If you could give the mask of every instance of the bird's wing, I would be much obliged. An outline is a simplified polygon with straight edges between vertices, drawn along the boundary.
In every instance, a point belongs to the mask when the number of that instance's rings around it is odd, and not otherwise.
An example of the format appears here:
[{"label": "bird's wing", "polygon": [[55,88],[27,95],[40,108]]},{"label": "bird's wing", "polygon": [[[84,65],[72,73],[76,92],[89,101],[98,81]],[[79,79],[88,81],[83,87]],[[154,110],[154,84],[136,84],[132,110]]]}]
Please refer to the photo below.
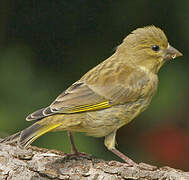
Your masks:
[{"label": "bird's wing", "polygon": [[[132,102],[142,96],[147,86],[149,86],[150,78],[148,74],[141,70],[134,67],[128,66],[124,64],[119,63],[119,65],[118,66],[114,68],[110,68],[105,71],[98,71],[97,75],[96,76],[91,78],[90,72],[84,75],[84,77],[80,80],[85,80],[88,85],[94,92],[111,101],[112,104],[124,104],[128,102]],[[152,86],[152,90],[153,92],[153,88]],[[156,77],[155,80],[156,82]]]},{"label": "bird's wing", "polygon": [[65,91],[57,97],[53,103],[48,107],[37,111],[29,115],[26,119],[28,121],[41,119],[41,118],[55,114],[64,113],[62,114],[78,113],[86,111],[91,111],[103,109],[108,108],[116,104],[123,104],[129,102],[135,101],[141,94],[142,88],[143,90],[145,80],[143,80],[144,75],[139,73],[135,73],[132,68],[119,68],[119,71],[113,71],[109,74],[103,75],[99,72],[99,76],[95,76],[91,81],[88,75],[83,77],[83,78],[72,85]]},{"label": "bird's wing", "polygon": [[54,108],[56,109],[61,113],[74,113],[86,111],[93,110],[101,109],[110,107],[111,105],[108,99],[107,99],[95,92],[84,82],[79,81],[75,83],[64,92],[56,98],[56,99],[50,106],[53,110]]},{"label": "bird's wing", "polygon": [[84,82],[78,81],[70,86],[67,90],[60,94],[51,105],[47,107],[34,112],[25,119],[29,121],[33,120],[37,120],[47,116],[49,116],[53,114],[64,113],[66,114],[83,112],[84,111],[88,111],[102,109],[112,106],[109,101],[109,100],[96,93]]}]

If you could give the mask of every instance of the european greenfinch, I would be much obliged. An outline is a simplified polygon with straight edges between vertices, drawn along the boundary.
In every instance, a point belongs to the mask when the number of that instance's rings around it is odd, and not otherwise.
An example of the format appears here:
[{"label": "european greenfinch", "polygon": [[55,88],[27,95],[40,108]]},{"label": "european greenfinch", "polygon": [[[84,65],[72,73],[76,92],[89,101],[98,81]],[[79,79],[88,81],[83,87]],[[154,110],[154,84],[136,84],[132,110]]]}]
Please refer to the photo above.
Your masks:
[{"label": "european greenfinch", "polygon": [[131,32],[117,48],[113,55],[89,71],[82,77],[56,98],[54,102],[49,106],[39,110],[29,115],[26,119],[28,121],[34,121],[34,124],[20,132],[17,133],[4,139],[4,141],[17,141],[19,145],[26,147],[43,134],[52,131],[68,131],[71,141],[73,153],[78,153],[73,141],[72,132],[83,132],[90,136],[99,137],[105,137],[104,143],[106,147],[130,165],[135,165],[137,164],[115,148],[115,141],[116,133],[118,129],[127,124],[148,107],[154,94],[156,92],[158,84],[158,73],[163,64],[167,61],[183,55],[169,44],[166,36],[162,30],[154,26],[146,26],[148,27],[139,28]]}]

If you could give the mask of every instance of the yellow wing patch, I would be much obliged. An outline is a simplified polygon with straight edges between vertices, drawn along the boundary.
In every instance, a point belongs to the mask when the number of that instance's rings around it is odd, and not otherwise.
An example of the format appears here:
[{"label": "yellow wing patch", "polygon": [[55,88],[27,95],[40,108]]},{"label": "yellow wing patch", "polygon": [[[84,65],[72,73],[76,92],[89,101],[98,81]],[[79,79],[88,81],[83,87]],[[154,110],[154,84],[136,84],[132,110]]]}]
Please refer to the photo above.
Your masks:
[{"label": "yellow wing patch", "polygon": [[103,109],[108,108],[112,106],[109,102],[110,101],[105,101],[107,102],[104,102],[96,104],[91,104],[76,106],[71,107],[67,108],[66,108],[62,111],[59,112],[63,113],[76,113],[88,111],[93,111]]}]

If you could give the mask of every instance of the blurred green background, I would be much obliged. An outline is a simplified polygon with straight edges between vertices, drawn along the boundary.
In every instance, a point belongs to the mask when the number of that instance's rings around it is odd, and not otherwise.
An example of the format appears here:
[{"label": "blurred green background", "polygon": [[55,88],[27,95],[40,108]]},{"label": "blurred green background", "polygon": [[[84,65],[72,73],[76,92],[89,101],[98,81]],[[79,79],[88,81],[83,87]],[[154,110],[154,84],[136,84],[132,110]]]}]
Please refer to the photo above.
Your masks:
[{"label": "blurred green background", "polygon": [[[133,30],[138,27],[149,25],[153,24],[162,28],[167,34],[170,44],[181,51],[185,56],[172,61],[161,69],[160,74],[160,81],[159,88],[149,108],[132,122],[118,131],[117,137],[118,149],[137,162],[144,162],[156,165],[167,165],[185,170],[189,170],[189,126],[188,118],[189,114],[189,85],[188,81],[189,73],[189,55],[188,51],[189,37],[189,0],[184,0],[180,1],[176,0],[166,1],[162,0],[156,1],[146,0],[138,1],[116,0],[95,1],[87,0],[34,0],[30,1],[20,0],[15,1],[7,0],[0,0],[0,107],[0,136],[4,137],[21,130],[32,124],[25,121],[25,117],[30,113],[38,109],[49,105],[59,94],[91,68],[110,56],[114,51],[115,47],[120,44],[123,38]],[[76,133],[75,140],[79,150],[107,160],[115,159],[121,161],[105,148],[103,144],[103,138],[97,138],[87,137],[82,134]],[[56,149],[66,152],[70,152],[70,145],[66,132],[60,132],[56,133],[48,133],[32,144],[42,147]]]}]

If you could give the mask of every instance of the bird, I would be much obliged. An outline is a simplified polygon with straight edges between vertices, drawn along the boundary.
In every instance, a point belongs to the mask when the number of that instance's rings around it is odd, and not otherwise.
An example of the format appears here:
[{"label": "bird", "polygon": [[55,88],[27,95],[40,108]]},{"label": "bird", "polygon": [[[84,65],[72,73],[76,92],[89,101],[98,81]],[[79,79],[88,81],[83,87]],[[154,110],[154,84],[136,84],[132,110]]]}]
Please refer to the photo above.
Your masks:
[{"label": "bird", "polygon": [[134,119],[149,106],[150,102],[158,87],[158,74],[160,69],[165,63],[182,55],[183,54],[170,45],[164,31],[153,25],[143,27],[138,28],[125,37],[121,44],[117,47],[114,53],[108,58],[90,70],[64,91],[48,106],[34,112],[27,116],[26,120],[35,122],[31,126],[11,136],[5,138],[2,142],[8,142],[16,140],[19,146],[26,147],[42,135],[51,131],[67,131],[70,138],[73,154],[79,154],[73,139],[73,132],[82,132],[89,136],[98,137],[104,137],[104,144],[107,148],[109,150],[119,157],[129,165],[134,166],[137,164],[131,159],[116,148],[116,134],[117,130],[130,122]]}]

